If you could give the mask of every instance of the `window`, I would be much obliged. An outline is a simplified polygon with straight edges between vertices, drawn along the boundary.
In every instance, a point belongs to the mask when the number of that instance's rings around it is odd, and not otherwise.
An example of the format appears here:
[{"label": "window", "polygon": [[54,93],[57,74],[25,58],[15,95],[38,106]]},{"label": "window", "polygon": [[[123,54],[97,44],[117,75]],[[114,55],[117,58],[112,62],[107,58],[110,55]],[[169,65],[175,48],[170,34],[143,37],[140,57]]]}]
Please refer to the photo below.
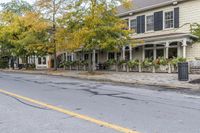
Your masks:
[{"label": "window", "polygon": [[177,48],[169,48],[169,56],[168,57],[170,58],[177,57]]},{"label": "window", "polygon": [[165,28],[173,28],[174,26],[174,12],[172,11],[168,12],[165,12]]},{"label": "window", "polygon": [[154,16],[152,15],[148,16],[146,18],[146,25],[147,29],[145,30],[149,31],[153,31],[154,29]]},{"label": "window", "polygon": [[43,61],[42,59],[43,65],[46,65],[46,57],[43,57]]},{"label": "window", "polygon": [[115,53],[108,53],[108,59],[115,59]]},{"label": "window", "polygon": [[164,57],[164,49],[157,49],[156,52],[157,55],[156,56],[157,58],[162,57]]},{"label": "window", "polygon": [[84,60],[88,60],[89,58],[89,54],[85,54],[84,56]]},{"label": "window", "polygon": [[130,28],[131,30],[135,30],[136,32],[137,27],[137,23],[136,19],[134,19],[130,21]]},{"label": "window", "polygon": [[70,61],[72,61],[72,56],[70,54],[68,57],[67,55],[67,60]]},{"label": "window", "polygon": [[42,60],[41,57],[38,57],[38,64],[41,65],[42,64]]},{"label": "window", "polygon": [[145,58],[152,59],[153,59],[153,50],[151,49],[149,50],[145,50]]},{"label": "window", "polygon": [[153,44],[149,44],[144,46],[146,47],[144,48],[151,48],[155,46]]}]

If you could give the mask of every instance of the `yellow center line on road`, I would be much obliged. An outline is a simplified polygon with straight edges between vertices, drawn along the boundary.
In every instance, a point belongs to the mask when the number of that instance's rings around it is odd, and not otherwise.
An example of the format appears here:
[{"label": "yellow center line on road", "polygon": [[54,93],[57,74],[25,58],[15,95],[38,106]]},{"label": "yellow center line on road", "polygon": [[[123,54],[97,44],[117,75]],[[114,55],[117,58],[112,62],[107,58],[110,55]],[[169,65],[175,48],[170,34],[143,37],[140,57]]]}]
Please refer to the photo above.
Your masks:
[{"label": "yellow center line on road", "polygon": [[0,93],[1,93],[17,98],[21,99],[25,101],[39,105],[47,108],[53,110],[69,115],[83,120],[88,121],[92,123],[94,123],[98,125],[103,126],[108,128],[113,129],[119,132],[126,133],[140,133],[131,129],[126,128],[110,123],[95,119],[96,118],[92,118],[88,116],[83,115],[73,112],[69,110],[58,107],[42,102],[26,97],[16,94],[0,89]]}]

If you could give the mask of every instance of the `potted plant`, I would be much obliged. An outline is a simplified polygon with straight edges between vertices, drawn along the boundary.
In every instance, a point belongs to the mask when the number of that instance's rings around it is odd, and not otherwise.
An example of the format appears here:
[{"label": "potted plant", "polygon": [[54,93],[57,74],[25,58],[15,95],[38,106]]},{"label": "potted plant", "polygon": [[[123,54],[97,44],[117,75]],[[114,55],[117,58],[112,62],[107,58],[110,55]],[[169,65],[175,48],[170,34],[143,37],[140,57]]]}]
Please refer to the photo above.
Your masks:
[{"label": "potted plant", "polygon": [[155,72],[158,68],[162,71],[164,71],[164,68],[166,72],[166,67],[168,64],[168,60],[167,59],[163,57],[160,57],[158,58],[155,60],[154,59],[154,64]]},{"label": "potted plant", "polygon": [[108,69],[112,69],[110,68],[114,65],[116,65],[117,61],[115,59],[110,59],[105,62],[105,65]]},{"label": "potted plant", "polygon": [[125,68],[127,64],[127,61],[125,60],[122,60],[118,61],[117,65],[117,69],[119,67],[123,70],[121,71],[125,71]]},{"label": "potted plant", "polygon": [[127,62],[128,69],[126,70],[132,69],[139,66],[139,60],[131,60]]},{"label": "potted plant", "polygon": [[80,64],[83,68],[84,71],[86,71],[86,67],[88,67],[88,61],[86,60],[82,60],[80,63]]},{"label": "potted plant", "polygon": [[149,68],[151,68],[154,64],[152,59],[146,59],[141,63],[141,67],[144,69],[149,70]]}]

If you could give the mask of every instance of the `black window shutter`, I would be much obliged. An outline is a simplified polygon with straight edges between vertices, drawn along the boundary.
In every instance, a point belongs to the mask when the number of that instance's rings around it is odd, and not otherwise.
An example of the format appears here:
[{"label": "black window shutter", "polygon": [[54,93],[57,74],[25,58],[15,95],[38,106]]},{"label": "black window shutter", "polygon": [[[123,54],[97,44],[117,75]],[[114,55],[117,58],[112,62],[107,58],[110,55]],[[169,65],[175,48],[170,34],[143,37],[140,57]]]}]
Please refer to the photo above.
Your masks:
[{"label": "black window shutter", "polygon": [[141,17],[141,33],[145,33],[145,15],[144,15],[142,16]]},{"label": "black window shutter", "polygon": [[144,33],[145,31],[145,15],[141,16],[138,16],[137,19],[137,33],[139,34],[140,33]]},{"label": "black window shutter", "polygon": [[174,9],[174,28],[179,28],[179,7],[178,7]]},{"label": "black window shutter", "polygon": [[155,12],[154,15],[154,31],[158,31],[163,30],[163,11],[159,11],[161,12]]},{"label": "black window shutter", "polygon": [[141,25],[141,16],[138,16],[137,19],[137,32],[138,34],[141,33],[141,27],[140,29]]}]

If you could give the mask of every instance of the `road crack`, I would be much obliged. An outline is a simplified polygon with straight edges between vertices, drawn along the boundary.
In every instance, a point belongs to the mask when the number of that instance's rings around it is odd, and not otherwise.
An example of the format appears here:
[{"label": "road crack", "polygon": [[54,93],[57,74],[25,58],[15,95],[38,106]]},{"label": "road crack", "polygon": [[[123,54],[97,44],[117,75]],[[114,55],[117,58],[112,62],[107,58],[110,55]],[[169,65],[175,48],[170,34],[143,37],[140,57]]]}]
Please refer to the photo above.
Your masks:
[{"label": "road crack", "polygon": [[23,101],[18,98],[12,96],[2,93],[1,94],[14,99],[20,103],[27,106],[38,109],[45,110],[49,110],[49,109],[41,107],[27,103]]}]

